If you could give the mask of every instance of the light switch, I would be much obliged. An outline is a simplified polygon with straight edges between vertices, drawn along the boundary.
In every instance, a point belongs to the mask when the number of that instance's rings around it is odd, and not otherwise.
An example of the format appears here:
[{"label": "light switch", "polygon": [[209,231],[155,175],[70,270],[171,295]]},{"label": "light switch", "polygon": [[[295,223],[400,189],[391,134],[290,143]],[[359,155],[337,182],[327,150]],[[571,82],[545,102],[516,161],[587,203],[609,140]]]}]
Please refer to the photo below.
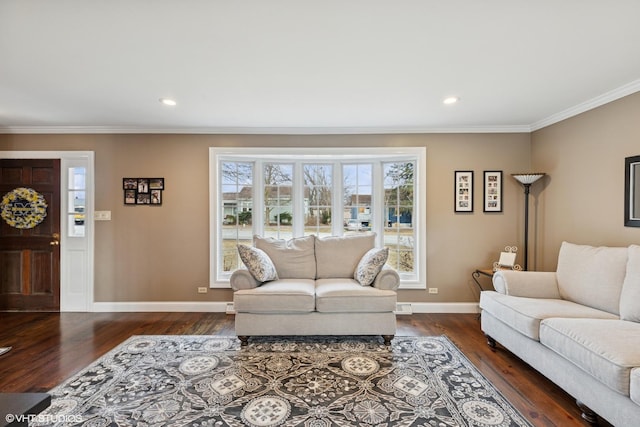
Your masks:
[{"label": "light switch", "polygon": [[111,219],[111,211],[95,211],[94,214],[94,220],[99,221],[110,221]]}]

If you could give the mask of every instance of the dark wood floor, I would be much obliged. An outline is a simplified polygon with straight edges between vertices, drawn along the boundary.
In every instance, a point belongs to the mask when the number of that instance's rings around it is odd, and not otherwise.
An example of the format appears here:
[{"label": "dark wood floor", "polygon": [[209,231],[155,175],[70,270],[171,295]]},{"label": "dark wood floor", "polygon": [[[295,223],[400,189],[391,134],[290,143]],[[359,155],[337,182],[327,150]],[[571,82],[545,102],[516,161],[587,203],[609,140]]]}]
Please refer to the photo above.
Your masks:
[{"label": "dark wood floor", "polygon": [[[0,392],[37,392],[48,391],[132,335],[179,334],[191,334],[234,335],[233,316],[220,313],[0,313],[0,347],[12,346],[13,350],[0,357]],[[470,360],[533,425],[540,426],[586,426],[573,399],[519,359],[500,347],[494,351],[487,346],[477,316],[473,314],[415,314],[398,316],[397,336],[414,336],[447,335]]]}]

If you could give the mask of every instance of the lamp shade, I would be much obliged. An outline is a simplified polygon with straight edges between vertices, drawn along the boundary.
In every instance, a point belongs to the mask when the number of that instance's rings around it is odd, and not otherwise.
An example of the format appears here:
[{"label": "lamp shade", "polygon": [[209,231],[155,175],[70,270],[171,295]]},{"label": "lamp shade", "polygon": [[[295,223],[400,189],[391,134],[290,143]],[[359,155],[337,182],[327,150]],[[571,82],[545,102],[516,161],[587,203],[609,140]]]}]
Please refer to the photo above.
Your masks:
[{"label": "lamp shade", "polygon": [[531,184],[535,182],[547,174],[543,173],[526,173],[524,174],[512,174],[512,177],[524,185]]}]

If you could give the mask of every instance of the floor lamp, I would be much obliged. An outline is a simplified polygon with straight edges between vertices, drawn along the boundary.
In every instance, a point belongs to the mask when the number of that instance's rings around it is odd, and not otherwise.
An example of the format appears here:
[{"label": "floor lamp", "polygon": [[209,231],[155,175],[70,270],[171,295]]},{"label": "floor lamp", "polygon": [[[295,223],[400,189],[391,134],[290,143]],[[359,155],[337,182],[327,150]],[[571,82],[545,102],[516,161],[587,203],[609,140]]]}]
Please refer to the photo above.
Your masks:
[{"label": "floor lamp", "polygon": [[524,230],[524,271],[528,271],[528,241],[529,209],[529,200],[530,186],[544,176],[545,176],[545,173],[530,173],[526,174],[512,174],[513,179],[514,178],[522,184],[524,188],[525,200],[525,207]]}]

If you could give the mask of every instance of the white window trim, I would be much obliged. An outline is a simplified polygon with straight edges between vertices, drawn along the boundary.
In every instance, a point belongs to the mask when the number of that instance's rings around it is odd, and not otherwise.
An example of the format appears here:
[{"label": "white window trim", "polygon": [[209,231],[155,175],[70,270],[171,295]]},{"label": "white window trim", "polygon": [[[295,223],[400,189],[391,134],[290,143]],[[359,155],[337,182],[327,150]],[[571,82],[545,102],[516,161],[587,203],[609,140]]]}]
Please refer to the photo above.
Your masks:
[{"label": "white window trim", "polygon": [[[382,147],[348,148],[335,147],[329,148],[299,148],[223,147],[209,147],[209,157],[210,261],[210,288],[230,288],[228,276],[218,275],[218,255],[221,251],[220,242],[217,236],[221,233],[222,221],[221,204],[218,199],[218,185],[220,180],[219,161],[228,158],[232,158],[237,161],[245,160],[253,162],[258,158],[262,160],[275,160],[282,161],[283,157],[290,157],[298,160],[307,158],[311,161],[317,161],[325,158],[333,161],[338,157],[344,160],[361,160],[362,156],[384,156],[385,161],[406,160],[409,156],[417,159],[414,180],[414,192],[418,195],[414,209],[414,219],[415,234],[419,237],[415,251],[415,280],[403,280],[399,289],[426,289],[427,285],[426,280],[427,275],[426,266],[426,147]],[[382,211],[383,200],[377,200],[372,207],[376,216]],[[382,246],[384,237],[378,233],[377,240],[377,245]],[[374,179],[382,179],[379,171],[374,174]]]}]

